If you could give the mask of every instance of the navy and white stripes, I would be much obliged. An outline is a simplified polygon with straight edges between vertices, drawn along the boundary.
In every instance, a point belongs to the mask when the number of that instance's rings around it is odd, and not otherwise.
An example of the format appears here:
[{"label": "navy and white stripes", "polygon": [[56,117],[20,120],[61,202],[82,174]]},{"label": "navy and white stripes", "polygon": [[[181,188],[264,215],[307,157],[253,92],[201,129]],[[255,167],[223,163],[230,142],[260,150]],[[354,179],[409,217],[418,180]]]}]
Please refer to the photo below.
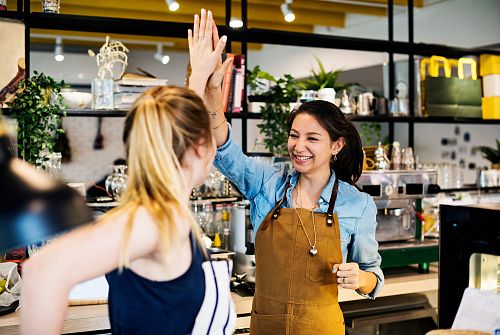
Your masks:
[{"label": "navy and white stripes", "polygon": [[217,261],[207,260],[202,263],[202,268],[205,274],[205,294],[203,302],[195,321],[195,324],[192,331],[192,335],[204,335],[208,334],[212,335],[231,335],[234,331],[236,319],[236,314],[235,307],[230,294],[230,280],[232,269],[232,264],[231,260],[223,260]]}]

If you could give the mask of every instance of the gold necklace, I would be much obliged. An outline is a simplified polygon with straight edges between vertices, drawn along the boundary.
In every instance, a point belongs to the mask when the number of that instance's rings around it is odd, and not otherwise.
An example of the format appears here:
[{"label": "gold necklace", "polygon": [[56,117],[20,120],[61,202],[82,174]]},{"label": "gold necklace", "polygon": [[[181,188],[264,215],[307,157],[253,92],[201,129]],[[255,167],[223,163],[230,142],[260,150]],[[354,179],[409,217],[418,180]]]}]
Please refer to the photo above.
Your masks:
[{"label": "gold necklace", "polygon": [[297,196],[295,202],[295,206],[293,206],[293,208],[299,220],[301,226],[304,232],[308,242],[311,248],[310,247],[309,253],[311,256],[315,256],[318,252],[316,248],[317,238],[315,227],[314,213],[315,212],[311,211],[312,222],[314,235],[314,243],[311,243],[311,241],[305,228],[305,226],[298,212],[297,211],[296,206],[298,206],[302,208],[303,209],[298,203],[297,199],[300,198],[300,190],[299,183],[297,183]]}]

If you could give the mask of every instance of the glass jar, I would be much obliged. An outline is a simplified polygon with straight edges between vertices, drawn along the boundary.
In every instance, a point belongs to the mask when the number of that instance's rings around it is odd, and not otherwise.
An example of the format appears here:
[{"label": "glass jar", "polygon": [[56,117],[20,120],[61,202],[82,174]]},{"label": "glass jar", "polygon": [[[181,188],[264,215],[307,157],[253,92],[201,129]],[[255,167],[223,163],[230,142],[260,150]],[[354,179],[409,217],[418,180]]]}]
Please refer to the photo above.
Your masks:
[{"label": "glass jar", "polygon": [[59,13],[60,7],[60,0],[42,0],[42,12],[47,13]]},{"label": "glass jar", "polygon": [[106,178],[105,184],[106,190],[115,201],[120,201],[123,194],[127,186],[128,177],[125,172],[128,166],[124,165],[114,165],[113,168],[114,172]]},{"label": "glass jar", "polygon": [[91,85],[92,95],[92,108],[100,110],[112,109],[114,108],[113,93],[113,83],[114,85],[113,79],[107,78],[94,78]]}]

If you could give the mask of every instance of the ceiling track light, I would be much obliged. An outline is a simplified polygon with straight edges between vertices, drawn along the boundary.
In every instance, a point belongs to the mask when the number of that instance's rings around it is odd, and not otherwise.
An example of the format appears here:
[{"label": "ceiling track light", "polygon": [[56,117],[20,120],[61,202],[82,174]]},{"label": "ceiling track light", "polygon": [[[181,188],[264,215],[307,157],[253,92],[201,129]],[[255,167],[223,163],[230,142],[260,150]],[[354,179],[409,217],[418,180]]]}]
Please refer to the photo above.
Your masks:
[{"label": "ceiling track light", "polygon": [[157,47],[157,51],[155,55],[154,56],[155,59],[161,62],[161,63],[165,65],[169,63],[170,59],[171,58],[167,55],[163,53],[163,48],[162,44],[158,44]]},{"label": "ceiling track light", "polygon": [[280,7],[284,17],[284,20],[287,22],[293,22],[295,19],[295,15],[292,10],[291,5],[293,1],[294,0],[285,0],[285,2],[281,4],[281,6]]},{"label": "ceiling track light", "polygon": [[174,12],[178,10],[180,6],[178,2],[175,0],[166,0],[166,2],[170,11]]},{"label": "ceiling track light", "polygon": [[62,62],[64,59],[63,47],[62,42],[62,38],[60,37],[56,37],[56,42],[54,50],[54,57],[57,62]]}]

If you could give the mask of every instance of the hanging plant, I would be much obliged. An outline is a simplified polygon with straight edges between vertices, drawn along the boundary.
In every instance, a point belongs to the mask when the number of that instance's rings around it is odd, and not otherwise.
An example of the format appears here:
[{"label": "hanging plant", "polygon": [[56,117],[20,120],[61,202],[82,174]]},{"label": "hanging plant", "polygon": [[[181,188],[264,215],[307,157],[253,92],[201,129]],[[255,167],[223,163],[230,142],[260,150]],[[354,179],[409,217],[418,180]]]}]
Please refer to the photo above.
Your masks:
[{"label": "hanging plant", "polygon": [[17,134],[19,156],[26,161],[35,165],[39,165],[44,159],[41,155],[41,153],[52,153],[58,134],[65,132],[60,127],[60,122],[61,116],[65,115],[65,108],[62,102],[61,90],[65,85],[64,81],[58,82],[51,77],[35,71],[33,77],[22,81],[16,94],[15,99],[7,105],[10,109],[10,115],[16,119],[18,123],[18,136]]}]

